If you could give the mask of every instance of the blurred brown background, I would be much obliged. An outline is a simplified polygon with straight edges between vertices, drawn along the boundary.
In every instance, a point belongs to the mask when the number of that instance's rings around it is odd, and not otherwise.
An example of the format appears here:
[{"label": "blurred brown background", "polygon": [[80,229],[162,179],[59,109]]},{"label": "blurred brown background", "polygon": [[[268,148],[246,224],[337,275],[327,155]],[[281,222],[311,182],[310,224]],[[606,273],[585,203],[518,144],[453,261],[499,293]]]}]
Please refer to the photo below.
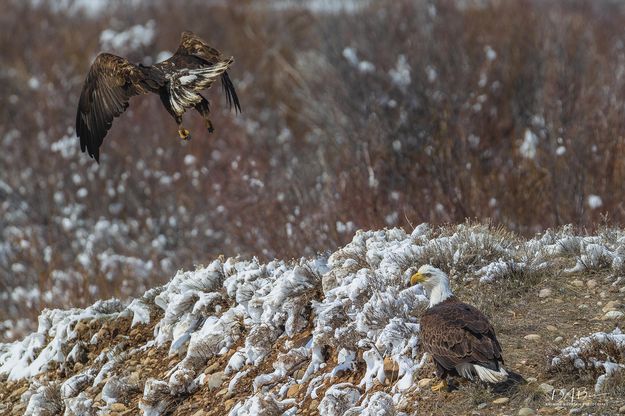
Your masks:
[{"label": "blurred brown background", "polygon": [[[625,5],[616,1],[321,1],[88,1],[3,0],[0,21],[0,341],[23,335],[42,307],[81,306],[103,297],[129,297],[168,280],[179,269],[206,263],[216,255],[292,258],[334,249],[350,240],[355,230],[463,221],[467,218],[489,219],[524,235],[566,223],[592,228],[606,212],[611,222],[621,224],[625,221],[624,188]],[[206,133],[200,115],[189,111],[183,124],[192,131],[193,139],[188,145],[177,139],[176,126],[155,95],[132,98],[129,110],[115,121],[104,143],[100,166],[81,152],[73,130],[78,96],[90,63],[101,49],[122,55],[135,62],[154,63],[176,49],[181,30],[192,30],[236,61],[230,73],[242,103],[243,114],[234,116],[217,84],[209,93],[216,133]]]}]

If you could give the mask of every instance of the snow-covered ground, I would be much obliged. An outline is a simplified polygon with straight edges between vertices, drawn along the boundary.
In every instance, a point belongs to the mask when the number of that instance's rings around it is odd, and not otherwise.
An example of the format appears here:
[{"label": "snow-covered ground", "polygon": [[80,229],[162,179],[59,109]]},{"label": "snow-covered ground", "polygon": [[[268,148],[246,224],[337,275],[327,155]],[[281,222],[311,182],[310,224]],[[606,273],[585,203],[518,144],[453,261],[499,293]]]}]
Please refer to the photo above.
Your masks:
[{"label": "snow-covered ground", "polygon": [[[168,284],[153,289],[126,305],[117,300],[100,301],[85,309],[45,310],[39,318],[39,329],[21,341],[0,345],[0,379],[15,383],[27,378],[30,382],[19,398],[27,415],[45,414],[45,409],[72,414],[107,414],[119,403],[130,407],[128,391],[144,392],[138,405],[146,415],[161,415],[184,398],[202,389],[225,386],[220,393],[235,398],[227,410],[229,415],[270,414],[293,415],[304,400],[317,400],[321,415],[372,415],[401,414],[406,405],[403,392],[418,390],[417,375],[428,358],[419,352],[419,310],[427,301],[420,286],[408,286],[409,277],[421,264],[431,263],[449,270],[455,285],[478,278],[481,286],[515,274],[541,272],[568,262],[570,272],[613,269],[617,285],[623,270],[624,232],[612,230],[593,236],[577,236],[568,227],[525,241],[486,226],[469,224],[436,230],[424,223],[408,233],[400,229],[357,232],[351,243],[331,254],[289,262],[278,260],[263,264],[254,259],[220,258],[193,271],[179,271]],[[609,341],[624,350],[623,335],[617,330],[611,334],[594,334],[581,339],[552,360],[554,366],[568,359],[577,367],[591,365],[597,368],[597,391],[625,366],[608,356],[582,363],[579,357],[587,346]],[[165,362],[176,362],[157,378],[130,372],[129,364],[151,350],[163,350]],[[137,342],[137,328],[153,328],[146,339]],[[122,340],[103,348],[101,344],[119,334]],[[382,384],[390,387],[384,392],[371,387]],[[51,375],[60,373],[69,375],[61,380]]]}]

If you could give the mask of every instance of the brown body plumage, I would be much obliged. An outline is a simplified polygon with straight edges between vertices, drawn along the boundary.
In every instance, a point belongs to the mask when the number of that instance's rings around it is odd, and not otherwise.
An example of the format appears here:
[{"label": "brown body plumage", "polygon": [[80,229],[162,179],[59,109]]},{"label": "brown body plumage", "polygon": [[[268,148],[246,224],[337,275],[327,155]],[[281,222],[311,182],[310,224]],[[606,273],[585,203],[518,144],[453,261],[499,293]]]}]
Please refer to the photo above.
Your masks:
[{"label": "brown body plumage", "polygon": [[422,316],[420,321],[421,343],[425,351],[430,353],[436,366],[436,374],[443,382],[436,387],[437,391],[445,385],[448,376],[459,376],[471,380],[477,380],[494,385],[496,391],[506,389],[524,379],[516,373],[506,371],[503,367],[502,349],[496,337],[494,328],[483,313],[476,308],[460,301],[452,294],[447,275],[440,270],[429,265],[424,265],[411,278],[411,284],[421,283],[430,301],[429,307]]},{"label": "brown body plumage", "polygon": [[501,346],[496,338],[494,329],[484,314],[474,307],[458,300],[454,295],[430,308],[422,315],[420,323],[423,348],[431,354],[436,365],[438,377],[444,379],[447,375],[462,376],[469,378],[473,377],[472,369],[466,364],[475,364],[499,372],[503,362]]},{"label": "brown body plumage", "polygon": [[189,108],[195,108],[204,118],[209,132],[214,131],[209,117],[209,103],[199,92],[208,88],[220,76],[229,105],[240,112],[240,104],[235,90],[226,70],[233,62],[233,58],[226,58],[192,32],[183,32],[180,44],[173,56],[166,60],[152,66],[136,65],[121,57],[106,53],[99,54],[89,70],[80,97],[76,120],[76,128],[82,151],[99,161],[99,149],[105,136],[112,124],[113,119],[123,113],[128,106],[130,98],[136,95],[152,92],[159,95],[164,106],[178,124],[180,137],[186,139],[190,133],[181,126],[183,113]]}]

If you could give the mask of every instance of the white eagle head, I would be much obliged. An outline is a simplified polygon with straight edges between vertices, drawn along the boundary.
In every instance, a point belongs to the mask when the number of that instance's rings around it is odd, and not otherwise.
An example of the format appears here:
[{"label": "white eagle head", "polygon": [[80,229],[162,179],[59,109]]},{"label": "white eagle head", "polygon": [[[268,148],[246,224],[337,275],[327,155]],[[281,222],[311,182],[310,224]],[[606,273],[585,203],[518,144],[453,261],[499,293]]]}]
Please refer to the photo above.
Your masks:
[{"label": "white eagle head", "polygon": [[420,283],[423,287],[430,301],[430,307],[431,307],[453,295],[449,286],[449,279],[446,273],[439,269],[430,265],[423,265],[418,269],[417,273],[413,274],[410,281],[412,286],[413,285]]}]

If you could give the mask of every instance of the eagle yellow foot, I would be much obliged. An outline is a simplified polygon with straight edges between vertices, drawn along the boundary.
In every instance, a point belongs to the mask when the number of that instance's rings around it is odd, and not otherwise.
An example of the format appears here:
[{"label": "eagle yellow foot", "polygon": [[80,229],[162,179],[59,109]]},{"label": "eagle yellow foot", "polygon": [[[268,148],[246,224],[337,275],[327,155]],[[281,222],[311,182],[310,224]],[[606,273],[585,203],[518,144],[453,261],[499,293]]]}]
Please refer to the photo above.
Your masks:
[{"label": "eagle yellow foot", "polygon": [[433,386],[432,386],[431,390],[434,392],[437,392],[446,391],[448,386],[446,380],[442,380],[441,382]]},{"label": "eagle yellow foot", "polygon": [[190,140],[190,131],[184,128],[180,128],[178,131],[179,137],[183,140]]}]

